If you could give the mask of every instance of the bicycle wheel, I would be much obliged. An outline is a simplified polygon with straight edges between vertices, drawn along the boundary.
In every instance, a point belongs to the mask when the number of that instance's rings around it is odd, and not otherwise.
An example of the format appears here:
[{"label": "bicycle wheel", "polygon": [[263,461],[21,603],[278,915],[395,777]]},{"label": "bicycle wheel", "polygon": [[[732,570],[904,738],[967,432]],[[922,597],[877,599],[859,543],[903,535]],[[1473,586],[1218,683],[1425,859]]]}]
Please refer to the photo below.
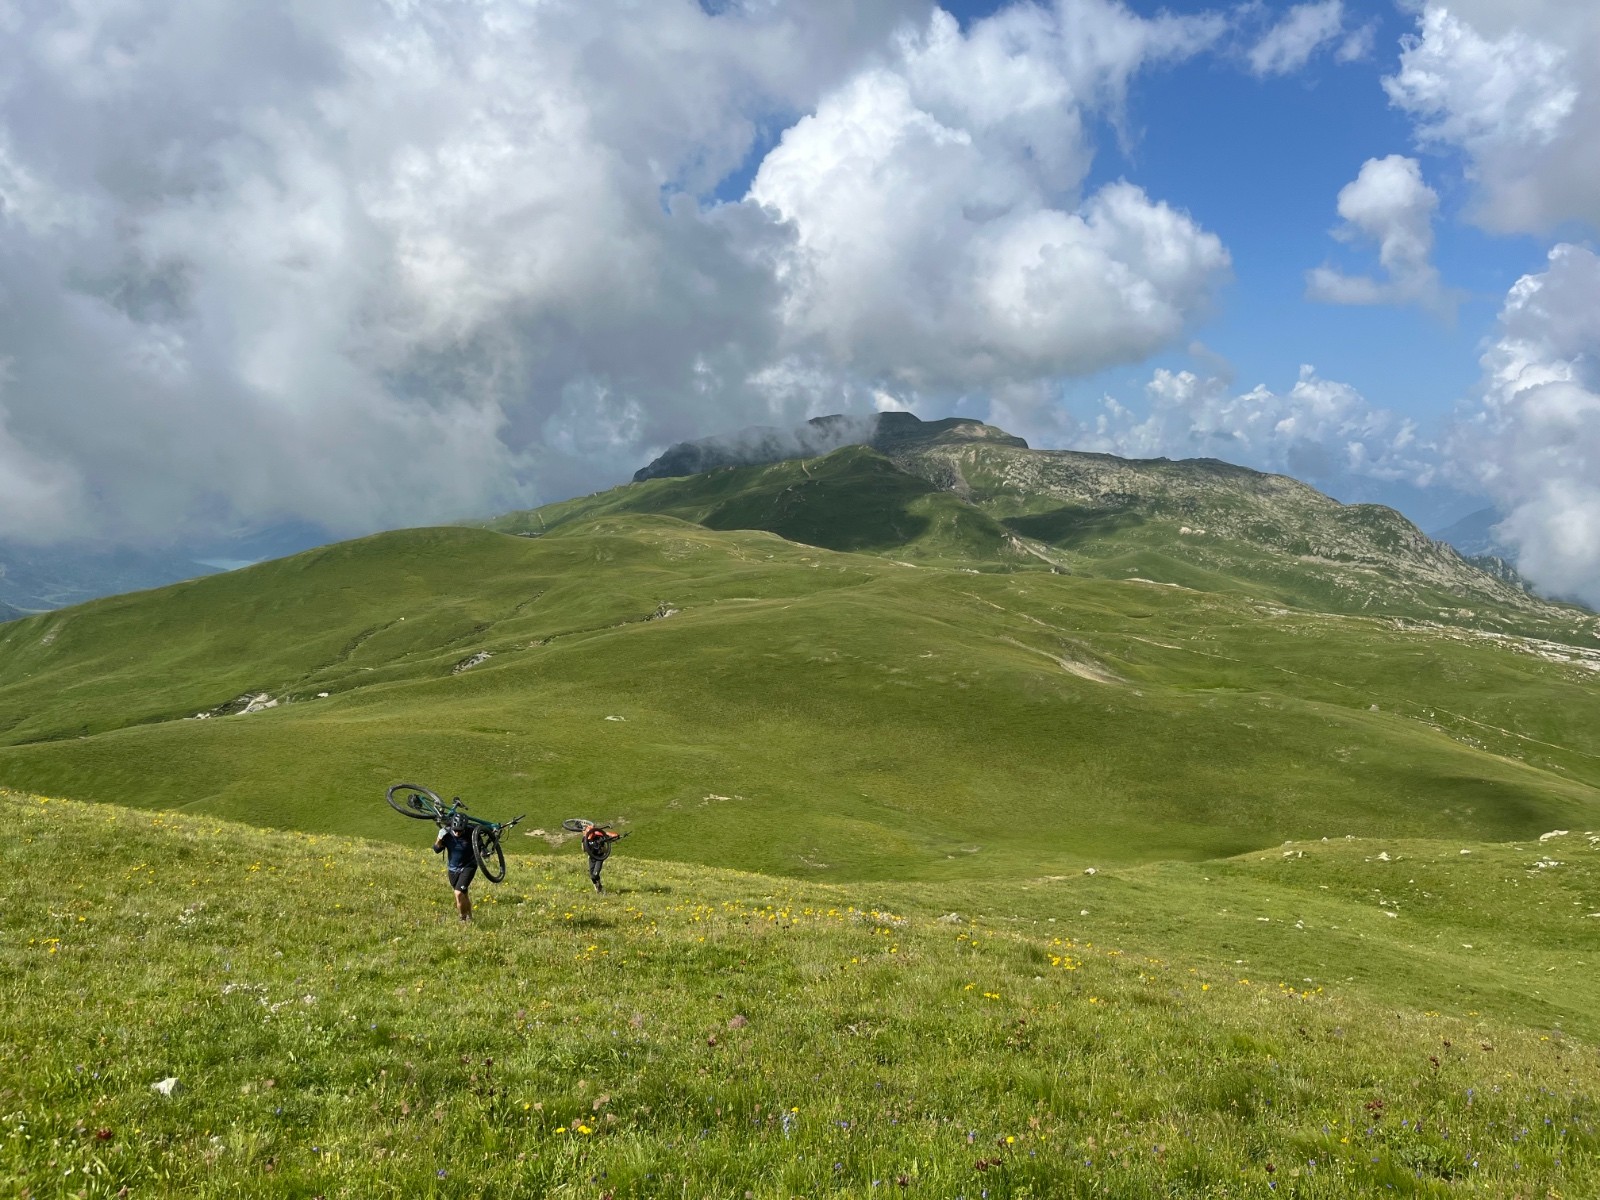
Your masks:
[{"label": "bicycle wheel", "polygon": [[564,820],[561,827],[568,832],[581,833],[592,827],[594,823],[584,819],[575,818]]},{"label": "bicycle wheel", "polygon": [[441,798],[426,787],[408,783],[392,785],[387,791],[386,798],[390,806],[405,816],[421,819],[435,819],[438,813],[444,806]]},{"label": "bicycle wheel", "polygon": [[479,827],[474,830],[472,839],[475,857],[485,878],[491,882],[498,883],[504,879],[506,868],[504,856],[498,837],[493,831]]}]

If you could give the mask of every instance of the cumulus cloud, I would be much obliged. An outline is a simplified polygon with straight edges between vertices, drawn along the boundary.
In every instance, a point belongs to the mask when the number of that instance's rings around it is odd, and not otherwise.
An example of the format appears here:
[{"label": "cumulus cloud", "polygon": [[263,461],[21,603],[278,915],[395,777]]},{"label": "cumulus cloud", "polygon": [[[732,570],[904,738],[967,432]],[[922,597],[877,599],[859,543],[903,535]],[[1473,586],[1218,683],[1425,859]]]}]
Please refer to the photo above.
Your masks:
[{"label": "cumulus cloud", "polygon": [[1093,155],[1084,130],[1085,113],[1120,98],[1129,76],[1146,61],[1194,53],[1219,32],[1214,23],[1166,17],[1146,22],[1111,4],[1079,3],[1052,10],[1025,6],[1008,9],[964,32],[942,11],[923,29],[900,39],[895,58],[852,79],[789,130],[762,163],[749,194],[795,232],[779,259],[788,333],[814,342],[857,372],[923,391],[952,391],[1039,376],[1088,373],[1115,362],[1136,360],[1179,335],[1206,306],[1229,265],[1223,244],[1186,215],[1124,182],[1079,197]]},{"label": "cumulus cloud", "polygon": [[1202,349],[1200,357],[1211,359],[1206,372],[1155,370],[1140,405],[1106,396],[1092,426],[1083,430],[1075,442],[1076,448],[1134,457],[1212,457],[1266,471],[1287,473],[1346,499],[1368,499],[1393,486],[1427,486],[1437,478],[1437,460],[1432,446],[1421,440],[1415,421],[1372,405],[1354,386],[1321,376],[1312,365],[1302,366],[1294,383],[1282,391],[1260,384],[1242,392],[1235,388],[1232,370]]},{"label": "cumulus cloud", "polygon": [[[1176,336],[1205,308],[1228,263],[1222,244],[1183,213],[1125,183],[1082,194],[1093,152],[1089,117],[1115,115],[1136,72],[1198,52],[1222,32],[1221,18],[1142,18],[1107,0],[1010,7],[963,30],[924,0],[624,4],[508,1],[372,6],[91,0],[8,10],[0,54],[0,536],[43,538],[89,532],[131,540],[300,518],[346,533],[552,498],[620,479],[667,443],[718,428],[890,407],[1135,359]],[[744,200],[717,197],[783,129]]]},{"label": "cumulus cloud", "polygon": [[1590,249],[1562,243],[1551,250],[1546,270],[1520,278],[1509,292],[1499,318],[1498,336],[1482,358],[1484,373],[1480,402],[1457,430],[1450,446],[1456,469],[1487,492],[1507,518],[1496,530],[1498,537],[1516,547],[1518,569],[1544,588],[1600,606],[1600,258]]},{"label": "cumulus cloud", "polygon": [[[1296,5],[1258,40],[1246,55],[1251,70],[1258,76],[1283,75],[1300,70],[1317,51],[1339,39],[1344,32],[1344,13],[1342,0],[1318,0],[1318,2]],[[1362,32],[1358,31],[1345,37],[1338,56],[1343,62],[1358,58],[1364,53]]]},{"label": "cumulus cloud", "polygon": [[1383,82],[1391,102],[1414,119],[1418,139],[1425,147],[1459,149],[1476,190],[1475,219],[1488,229],[1501,232],[1542,232],[1568,220],[1580,220],[1600,229],[1600,5],[1546,1],[1512,6],[1497,0],[1427,0],[1419,14],[1417,32],[1404,38],[1399,70]]},{"label": "cumulus cloud", "polygon": [[784,235],[756,211],[705,203],[706,192],[746,157],[764,119],[805,104],[857,68],[917,4],[734,7],[716,16],[682,0],[624,14],[613,6],[500,3],[436,6],[80,5],[15,13],[0,48],[0,351],[11,363],[5,394],[8,476],[50,483],[51,505],[11,503],[0,513],[0,534],[47,536],[63,524],[128,538],[203,527],[216,520],[310,518],[342,531],[449,516],[564,491],[636,464],[628,448],[668,438],[696,412],[723,407],[737,420],[761,414],[761,398],[741,382],[777,345],[780,289],[762,255]]},{"label": "cumulus cloud", "polygon": [[1369,276],[1352,276],[1325,265],[1307,273],[1307,294],[1312,299],[1331,303],[1360,305],[1413,303],[1446,315],[1453,311],[1455,298],[1443,288],[1431,259],[1433,244],[1433,220],[1439,196],[1423,181],[1418,160],[1391,154],[1383,159],[1368,159],[1355,180],[1340,190],[1336,207],[1344,223],[1333,231],[1335,237],[1350,243],[1375,243],[1386,278],[1380,281]]}]

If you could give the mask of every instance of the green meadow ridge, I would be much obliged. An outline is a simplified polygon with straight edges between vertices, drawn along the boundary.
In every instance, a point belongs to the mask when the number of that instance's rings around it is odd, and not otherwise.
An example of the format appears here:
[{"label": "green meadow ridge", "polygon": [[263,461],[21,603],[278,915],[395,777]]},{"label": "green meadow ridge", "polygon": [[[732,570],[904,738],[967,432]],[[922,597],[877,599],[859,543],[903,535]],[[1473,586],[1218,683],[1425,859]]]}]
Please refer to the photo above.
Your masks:
[{"label": "green meadow ridge", "polygon": [[1586,1196],[1600,1194],[1600,1012],[1592,982],[1600,835],[1575,831],[1541,844],[1321,841],[1228,860],[985,882],[831,884],[616,856],[608,897],[589,892],[578,852],[516,861],[503,887],[482,889],[473,927],[458,924],[423,829],[405,847],[317,834],[264,831],[211,818],[4,794],[0,924],[0,1184],[23,1197],[719,1196],[1148,1197]]},{"label": "green meadow ridge", "polygon": [[[394,531],[187,583],[0,624],[0,783],[47,794],[204,813],[270,826],[398,839],[407,833],[379,797],[402,778],[464,796],[485,817],[528,813],[530,830],[579,814],[635,829],[638,854],[830,880],[1003,878],[1110,864],[1216,858],[1290,840],[1353,835],[1511,839],[1600,824],[1600,705],[1594,613],[1547,604],[1482,574],[1383,510],[1342,507],[1294,482],[1210,463],[1141,463],[1029,451],[998,431],[960,421],[912,425],[890,451],[848,445],[824,457],[651,480],[480,527]],[[528,836],[513,851],[542,854],[543,840]]]}]

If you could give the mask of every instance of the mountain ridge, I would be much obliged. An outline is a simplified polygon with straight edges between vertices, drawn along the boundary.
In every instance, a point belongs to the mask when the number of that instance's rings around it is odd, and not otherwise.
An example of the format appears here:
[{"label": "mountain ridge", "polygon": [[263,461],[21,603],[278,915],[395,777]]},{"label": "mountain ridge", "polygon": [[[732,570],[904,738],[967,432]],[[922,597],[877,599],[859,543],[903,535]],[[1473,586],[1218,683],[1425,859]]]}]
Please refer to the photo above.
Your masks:
[{"label": "mountain ridge", "polygon": [[639,471],[636,483],[486,522],[487,527],[530,535],[603,512],[661,512],[719,529],[756,528],[825,548],[867,551],[921,561],[969,560],[980,569],[1047,570],[1150,579],[1196,587],[1264,587],[1283,602],[1341,612],[1370,612],[1477,624],[1549,636],[1567,628],[1582,640],[1600,636],[1583,609],[1535,596],[1504,563],[1471,561],[1388,506],[1341,503],[1299,480],[1210,458],[1134,460],[1091,451],[1037,450],[1004,431],[964,417],[924,423],[913,414],[897,412],[870,418],[820,417],[798,431],[751,430],[676,446]]},{"label": "mountain ridge", "polygon": [[886,454],[943,439],[997,441],[1027,449],[1026,440],[970,418],[954,417],[926,423],[910,412],[892,411],[864,416],[833,414],[814,418],[792,428],[756,426],[729,433],[674,444],[633,475],[633,483],[698,474],[723,467],[768,465],[793,459],[817,457],[851,445],[866,445]]}]

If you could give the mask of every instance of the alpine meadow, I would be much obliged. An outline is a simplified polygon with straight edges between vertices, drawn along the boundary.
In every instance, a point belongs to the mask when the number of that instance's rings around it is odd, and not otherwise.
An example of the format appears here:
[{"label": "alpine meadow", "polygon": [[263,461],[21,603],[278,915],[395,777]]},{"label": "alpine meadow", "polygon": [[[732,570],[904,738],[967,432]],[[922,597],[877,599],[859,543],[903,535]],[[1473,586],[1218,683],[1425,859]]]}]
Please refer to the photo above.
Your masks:
[{"label": "alpine meadow", "polygon": [[[7,817],[0,969],[0,1180],[25,1196],[1117,1197],[1600,1196],[1600,617],[1536,595],[1501,561],[1464,559],[1386,507],[1340,504],[1298,481],[1220,463],[1042,451],[984,423],[889,414],[802,456],[789,435],[677,446],[624,487],[483,522],[387,532],[148,591],[0,623],[0,809]],[[474,885],[474,921],[458,922],[426,824],[396,816],[383,793],[409,779],[506,821],[507,880]],[[629,832],[595,895],[564,820],[577,816]]]}]

